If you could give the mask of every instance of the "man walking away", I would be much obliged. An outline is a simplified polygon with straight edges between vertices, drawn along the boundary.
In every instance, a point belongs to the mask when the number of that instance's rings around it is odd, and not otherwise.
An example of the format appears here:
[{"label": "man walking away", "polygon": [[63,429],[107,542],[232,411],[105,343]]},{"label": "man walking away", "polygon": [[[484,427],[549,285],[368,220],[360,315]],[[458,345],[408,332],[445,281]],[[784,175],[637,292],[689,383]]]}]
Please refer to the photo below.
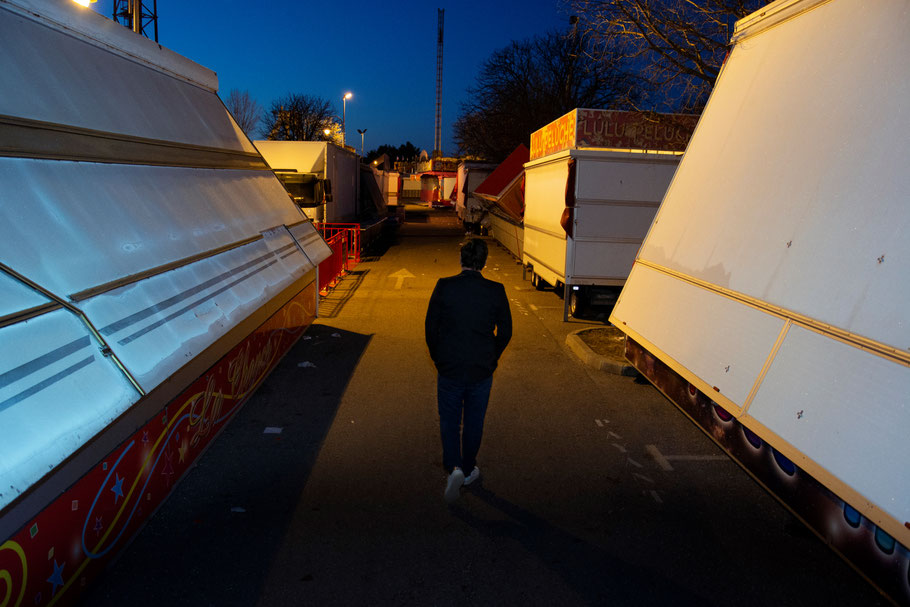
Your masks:
[{"label": "man walking away", "polygon": [[[508,299],[502,284],[485,278],[480,274],[486,263],[488,252],[485,240],[475,238],[466,242],[460,249],[462,271],[458,275],[439,279],[430,298],[425,323],[425,335],[430,354],[438,371],[437,397],[443,453],[443,465],[448,475],[444,497],[449,504],[459,497],[462,485],[469,485],[480,477],[480,470],[476,464],[492,382],[492,376],[500,357],[511,339],[512,322]],[[465,470],[470,471],[466,479]]]}]

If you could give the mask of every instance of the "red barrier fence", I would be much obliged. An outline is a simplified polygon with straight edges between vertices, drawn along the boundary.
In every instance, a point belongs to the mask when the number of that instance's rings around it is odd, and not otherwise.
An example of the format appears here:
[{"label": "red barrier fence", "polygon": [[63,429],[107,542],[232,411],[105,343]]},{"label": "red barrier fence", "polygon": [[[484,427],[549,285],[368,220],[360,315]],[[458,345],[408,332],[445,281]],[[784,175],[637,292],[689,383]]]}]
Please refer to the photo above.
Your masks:
[{"label": "red barrier fence", "polygon": [[323,293],[336,285],[339,279],[343,276],[360,261],[361,247],[360,235],[361,229],[359,224],[333,223],[315,223],[316,227],[332,250],[332,255],[319,264],[319,291]]}]

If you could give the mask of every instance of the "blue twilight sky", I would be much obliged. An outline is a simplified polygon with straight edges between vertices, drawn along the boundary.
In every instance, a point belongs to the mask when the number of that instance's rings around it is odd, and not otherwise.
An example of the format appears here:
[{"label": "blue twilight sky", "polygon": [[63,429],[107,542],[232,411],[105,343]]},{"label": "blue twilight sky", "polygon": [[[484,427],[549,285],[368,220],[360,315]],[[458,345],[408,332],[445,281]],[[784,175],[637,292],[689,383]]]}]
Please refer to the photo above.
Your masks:
[{"label": "blue twilight sky", "polygon": [[[220,94],[224,100],[232,88],[247,90],[266,111],[277,97],[289,93],[317,95],[331,101],[340,118],[342,111],[341,96],[348,90],[355,96],[347,102],[347,143],[360,149],[358,130],[366,128],[365,152],[385,143],[398,145],[408,141],[431,152],[434,138],[437,22],[437,8],[445,8],[442,120],[443,152],[453,155],[452,126],[467,88],[473,84],[481,63],[496,49],[547,31],[568,28],[569,10],[561,0],[473,0],[399,3],[355,0],[328,2],[277,0],[261,2],[254,0],[158,0],[159,43],[218,73]],[[113,0],[98,0],[91,9],[111,19]]]}]

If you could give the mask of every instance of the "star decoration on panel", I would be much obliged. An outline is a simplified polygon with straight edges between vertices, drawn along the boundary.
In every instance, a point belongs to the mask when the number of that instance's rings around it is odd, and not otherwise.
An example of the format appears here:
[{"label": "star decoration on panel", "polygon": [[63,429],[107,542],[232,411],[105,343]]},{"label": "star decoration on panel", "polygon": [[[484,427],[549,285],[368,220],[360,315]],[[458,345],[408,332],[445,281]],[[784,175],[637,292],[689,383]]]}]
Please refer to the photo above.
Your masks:
[{"label": "star decoration on panel", "polygon": [[115,495],[115,505],[117,502],[118,498],[123,498],[124,496],[122,487],[124,479],[125,478],[115,474],[115,482],[111,489],[111,490]]},{"label": "star decoration on panel", "polygon": [[64,581],[62,575],[65,564],[58,564],[54,558],[53,570],[54,569],[53,573],[46,581],[52,584],[53,588],[52,591],[52,595],[55,595],[56,591],[59,587],[64,585]]}]

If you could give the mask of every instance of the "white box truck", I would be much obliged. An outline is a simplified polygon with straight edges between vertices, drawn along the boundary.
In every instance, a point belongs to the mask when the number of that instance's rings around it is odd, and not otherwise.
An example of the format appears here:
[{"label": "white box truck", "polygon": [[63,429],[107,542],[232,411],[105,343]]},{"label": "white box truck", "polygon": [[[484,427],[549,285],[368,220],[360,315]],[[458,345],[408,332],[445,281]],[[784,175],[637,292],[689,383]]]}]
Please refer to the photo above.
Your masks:
[{"label": "white box truck", "polygon": [[348,222],[356,219],[359,211],[358,202],[360,195],[360,163],[357,154],[332,142],[316,141],[284,141],[256,140],[254,144],[296,203],[311,220],[322,222]]},{"label": "white box truck", "polygon": [[588,303],[614,303],[632,267],[635,257],[679,162],[694,123],[694,117],[658,115],[648,116],[627,112],[577,109],[532,134],[530,160],[525,166],[525,194],[523,263],[535,287],[544,288],[548,285],[565,290],[566,316],[578,314]]},{"label": "white box truck", "polygon": [[910,3],[896,0],[787,0],[773,3],[736,23],[731,50],[700,121],[609,320],[627,334],[626,354],[636,367],[735,460],[897,604],[910,605],[910,440],[910,171],[906,168],[910,152]]}]

